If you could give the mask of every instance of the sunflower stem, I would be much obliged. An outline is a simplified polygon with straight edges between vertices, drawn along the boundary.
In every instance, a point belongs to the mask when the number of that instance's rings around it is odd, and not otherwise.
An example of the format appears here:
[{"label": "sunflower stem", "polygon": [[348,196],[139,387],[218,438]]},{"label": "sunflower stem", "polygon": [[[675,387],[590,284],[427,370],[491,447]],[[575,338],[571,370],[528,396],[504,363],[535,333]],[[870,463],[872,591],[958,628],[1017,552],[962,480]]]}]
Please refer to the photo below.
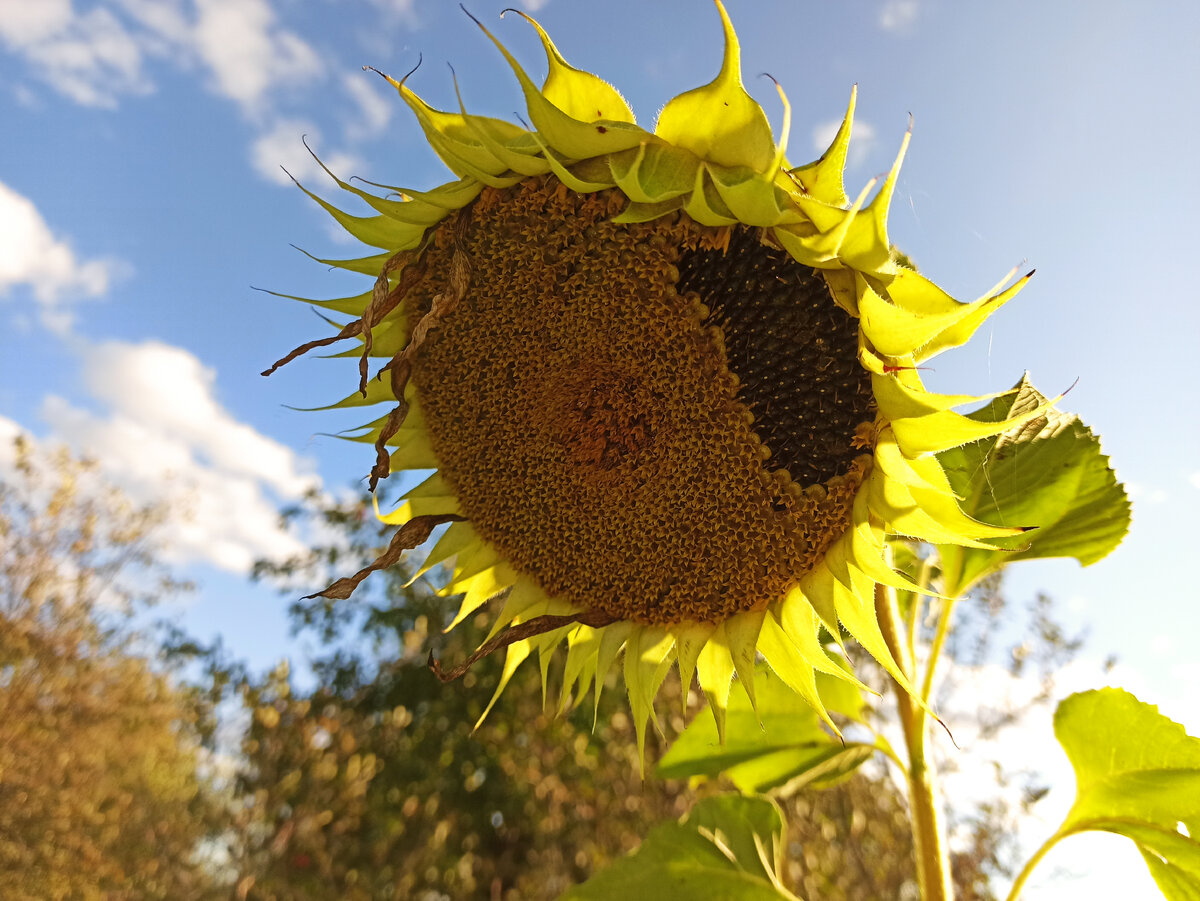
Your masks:
[{"label": "sunflower stem", "polygon": [[[930,647],[923,683],[921,689],[921,700],[928,702],[931,695],[936,666],[948,635],[954,609],[956,605],[956,599],[940,601],[942,606],[935,635]],[[921,711],[923,720],[925,711]]]},{"label": "sunflower stem", "polygon": [[917,575],[916,583],[920,591],[914,595],[913,601],[907,623],[907,640],[910,659],[916,660],[916,638],[929,584],[933,569],[933,550],[922,560]]},{"label": "sunflower stem", "polygon": [[[907,786],[919,888],[922,901],[954,901],[948,855],[939,820],[939,808],[936,776],[930,761],[926,760],[924,736],[927,721],[919,701],[904,687],[893,680],[894,693],[909,759],[907,771]],[[910,683],[915,673],[914,662],[900,631],[900,619],[894,589],[877,583],[875,595],[876,611],[883,636],[891,653]]]},{"label": "sunflower stem", "polygon": [[1026,863],[1014,882],[1006,901],[1017,901],[1026,882],[1036,866],[1059,840],[1069,834],[1061,830],[1050,837],[1035,853]]}]

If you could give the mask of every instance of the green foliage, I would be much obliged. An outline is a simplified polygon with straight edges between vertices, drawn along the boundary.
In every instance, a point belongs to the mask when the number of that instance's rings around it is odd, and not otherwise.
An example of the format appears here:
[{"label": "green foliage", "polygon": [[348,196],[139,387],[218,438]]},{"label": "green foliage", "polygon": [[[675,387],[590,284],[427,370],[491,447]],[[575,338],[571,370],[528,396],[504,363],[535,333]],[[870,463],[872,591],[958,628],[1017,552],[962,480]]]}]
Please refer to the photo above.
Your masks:
[{"label": "green foliage", "polygon": [[1130,838],[1138,847],[1163,895],[1172,901],[1193,901],[1200,896],[1200,797],[1200,739],[1187,734],[1182,726],[1159,714],[1156,708],[1119,689],[1109,688],[1074,695],[1061,702],[1055,716],[1055,733],[1076,771],[1076,801],[1050,844],[1068,835],[1089,830],[1107,831]]},{"label": "green foliage", "polygon": [[562,901],[605,901],[616,898],[655,898],[664,901],[778,901],[796,898],[782,886],[779,874],[785,825],[778,807],[768,798],[726,795],[701,800],[680,822],[660,825],[651,830],[639,849],[582,885],[575,887],[562,896]]},{"label": "green foliage", "polygon": [[[1094,433],[1075,416],[1051,409],[1029,421],[995,436],[942,452],[938,456],[965,512],[986,523],[1032,529],[1017,537],[991,541],[999,550],[940,546],[946,595],[959,596],[982,577],[1018,560],[1053,557],[1075,557],[1083,566],[1097,562],[1118,546],[1130,525],[1130,506],[1123,486],[1119,483]],[[1013,389],[969,416],[978,422],[995,422],[1020,415],[1045,403],[1045,399],[1024,376]]]},{"label": "green foliage", "polygon": [[[649,822],[682,812],[677,785],[641,785],[632,728],[615,691],[602,707],[602,718],[593,737],[590,714],[557,720],[542,710],[537,670],[521,673],[480,730],[471,729],[498,678],[499,661],[488,661],[458,684],[442,685],[425,669],[424,653],[435,634],[413,635],[414,654],[380,666],[351,691],[294,693],[284,671],[247,689],[245,701],[256,713],[243,748],[249,765],[238,793],[247,802],[246,849],[239,866],[250,899],[413,898],[442,895],[456,898],[550,898],[633,847]],[[455,639],[438,651],[453,658],[465,648]]]},{"label": "green foliage", "polygon": [[[841,741],[825,730],[814,709],[763,665],[756,674],[756,710],[742,691],[732,693],[727,714],[726,739],[722,745],[712,716],[697,716],[673,744],[656,769],[660,778],[727,775],[742,792],[755,793],[776,790],[790,793],[803,787],[826,788],[845,778],[877,751],[875,745]],[[829,711],[856,718],[862,715],[863,699],[858,689],[846,682],[818,673],[818,690]]]}]

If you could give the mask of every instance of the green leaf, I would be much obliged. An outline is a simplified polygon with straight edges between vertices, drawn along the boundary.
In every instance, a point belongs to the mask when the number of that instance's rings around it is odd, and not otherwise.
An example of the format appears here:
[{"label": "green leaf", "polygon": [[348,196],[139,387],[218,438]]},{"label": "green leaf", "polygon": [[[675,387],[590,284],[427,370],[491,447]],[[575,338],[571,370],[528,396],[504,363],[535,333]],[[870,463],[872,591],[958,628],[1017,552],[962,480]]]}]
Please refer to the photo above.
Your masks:
[{"label": "green leaf", "polygon": [[1072,695],[1060,704],[1055,715],[1055,732],[1075,770],[1077,785],[1075,802],[1052,842],[1081,831],[1104,831],[1128,837],[1139,847],[1155,881],[1168,899],[1200,899],[1200,843],[1195,838],[1200,821],[1200,740],[1187,734],[1182,726],[1159,714],[1157,708],[1120,689],[1109,688]]},{"label": "green leaf", "polygon": [[797,901],[781,884],[778,874],[785,826],[780,811],[768,798],[727,795],[701,800],[683,820],[656,826],[637,850],[561,896],[559,901],[609,901],[614,898],[627,899],[653,898],[660,901]]},{"label": "green leaf", "polygon": [[762,755],[731,768],[728,774],[740,791],[748,793],[773,791],[785,797],[805,788],[829,788],[847,779],[860,766],[872,757],[877,750],[875,746],[853,742],[842,745],[837,740],[813,748],[790,748]]},{"label": "green leaf", "polygon": [[[1032,530],[1016,537],[990,540],[997,550],[940,546],[948,595],[959,596],[980,578],[1016,560],[1055,557],[1074,557],[1086,566],[1101,559],[1118,546],[1130,527],[1130,506],[1126,493],[1100,448],[1099,438],[1075,416],[1052,409],[996,436],[937,454],[965,513],[986,523]],[[1024,413],[1046,402],[1024,375],[1012,392],[998,398],[968,417],[979,422],[995,422]]]},{"label": "green leaf", "polygon": [[[803,787],[829,787],[847,776],[875,753],[875,746],[854,742],[843,742],[826,732],[813,708],[766,667],[759,666],[756,673],[757,714],[743,692],[731,693],[726,719],[725,742],[721,743],[713,718],[697,715],[657,766],[657,774],[665,779],[727,774],[742,792],[756,793],[779,789],[788,794]],[[864,701],[860,691],[846,681],[817,672],[818,693],[828,709],[861,722]]]},{"label": "green leaf", "polygon": [[1156,708],[1119,689],[1109,688],[1073,695],[1060,704],[1055,716],[1055,733],[1077,773],[1077,799],[1066,821],[1068,826],[1085,819],[1131,817],[1174,828],[1177,822],[1200,816],[1200,740],[1187,734],[1183,727],[1161,715]]}]

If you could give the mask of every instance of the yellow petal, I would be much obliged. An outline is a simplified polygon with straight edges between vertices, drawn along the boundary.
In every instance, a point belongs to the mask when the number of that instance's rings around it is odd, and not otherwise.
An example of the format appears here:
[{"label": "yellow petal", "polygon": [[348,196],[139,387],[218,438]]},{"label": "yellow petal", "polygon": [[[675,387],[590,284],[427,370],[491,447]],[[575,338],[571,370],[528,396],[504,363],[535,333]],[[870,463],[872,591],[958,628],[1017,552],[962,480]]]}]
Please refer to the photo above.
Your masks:
[{"label": "yellow petal", "polygon": [[726,713],[728,706],[728,698],[735,667],[726,636],[724,623],[717,625],[709,639],[702,648],[696,663],[699,683],[707,698],[715,719],[720,742],[724,743]]},{"label": "yellow petal", "polygon": [[805,659],[772,615],[768,615],[764,619],[758,647],[767,663],[779,678],[802,697],[817,713],[826,724],[840,737],[840,732],[829,716],[817,692],[814,669]]}]

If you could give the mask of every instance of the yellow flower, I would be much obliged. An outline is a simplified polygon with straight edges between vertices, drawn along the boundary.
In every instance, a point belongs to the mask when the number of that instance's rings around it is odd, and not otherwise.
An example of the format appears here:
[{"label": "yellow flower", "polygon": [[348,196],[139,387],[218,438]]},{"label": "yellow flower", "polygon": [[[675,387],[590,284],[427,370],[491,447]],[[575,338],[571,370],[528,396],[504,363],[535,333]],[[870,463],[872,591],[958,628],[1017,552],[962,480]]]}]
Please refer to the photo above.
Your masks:
[{"label": "yellow flower", "polygon": [[[396,470],[437,470],[382,519],[401,527],[381,561],[324,592],[338,598],[448,522],[422,569],[454,560],[446,594],[464,594],[455,625],[494,598],[503,598],[486,650],[508,647],[499,694],[517,666],[536,650],[545,675],[556,648],[566,644],[561,705],[600,685],[623,650],[624,677],[641,743],[658,687],[673,664],[687,685],[696,674],[721,727],[734,674],[752,698],[756,654],[827,719],[815,686],[815,671],[853,679],[821,646],[820,625],[838,637],[840,624],[906,686],[882,638],[874,607],[875,584],[912,588],[887,562],[888,535],[973,546],[1020,531],[982,524],[963,514],[934,453],[1005,430],[1045,408],[999,423],[975,423],[951,410],[977,397],[927,393],[915,367],[942,350],[961,344],[1029,278],[970,303],[957,302],[904,262],[886,238],[887,211],[908,136],[890,173],[849,200],[842,179],[855,101],[827,153],[814,163],[793,168],[784,157],[789,108],[778,144],[762,109],[742,87],[737,38],[721,3],[725,56],[716,80],[669,101],[652,132],[641,129],[619,92],[597,77],[570,66],[535,20],[550,70],[540,90],[497,40],[523,90],[532,127],[427,106],[402,80],[392,82],[457,180],[434,190],[382,197],[337,180],[379,213],[354,217],[310,194],[354,236],[383,252],[365,259],[326,262],[377,277],[373,292],[324,305],[360,316],[335,335],[292,352],[354,336],[363,341],[360,390],[338,405],[393,404],[357,438],[377,446],[372,483]],[[373,378],[366,367],[369,355],[389,359]]]}]

